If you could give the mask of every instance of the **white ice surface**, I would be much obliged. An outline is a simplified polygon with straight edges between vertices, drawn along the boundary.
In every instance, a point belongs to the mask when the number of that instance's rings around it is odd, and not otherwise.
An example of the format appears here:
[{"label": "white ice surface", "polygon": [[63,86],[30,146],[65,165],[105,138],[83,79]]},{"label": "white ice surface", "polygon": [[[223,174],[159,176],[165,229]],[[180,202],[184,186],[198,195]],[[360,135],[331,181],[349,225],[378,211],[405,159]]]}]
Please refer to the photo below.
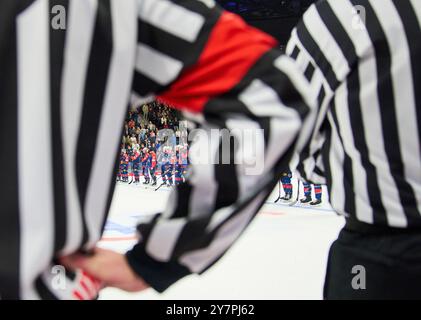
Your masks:
[{"label": "white ice surface", "polygon": [[[330,245],[336,238],[345,221],[333,212],[325,199],[325,204],[317,208],[301,205],[291,207],[284,203],[272,204],[279,194],[276,189],[264,207],[243,235],[220,261],[202,276],[189,276],[179,281],[161,295],[150,289],[141,293],[131,294],[109,288],[102,291],[100,299],[118,299],[228,299],[321,299],[328,252]],[[163,209],[170,193],[166,187],[156,191],[139,186],[119,184],[116,189],[105,234],[100,246],[122,252],[128,250],[134,243],[133,239],[136,222],[144,216],[158,212]]]}]

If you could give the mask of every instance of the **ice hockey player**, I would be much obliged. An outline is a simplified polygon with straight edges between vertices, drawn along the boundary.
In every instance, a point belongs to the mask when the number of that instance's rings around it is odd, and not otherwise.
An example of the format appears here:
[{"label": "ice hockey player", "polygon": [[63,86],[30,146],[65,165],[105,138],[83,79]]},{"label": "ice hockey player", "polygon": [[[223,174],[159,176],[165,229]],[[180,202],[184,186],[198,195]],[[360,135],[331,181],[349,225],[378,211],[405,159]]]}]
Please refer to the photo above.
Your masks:
[{"label": "ice hockey player", "polygon": [[183,160],[181,154],[181,146],[177,146],[176,148],[175,159],[175,173],[174,177],[175,185],[178,185],[184,182],[184,175],[183,177],[184,169]]},{"label": "ice hockey player", "polygon": [[140,182],[140,168],[141,162],[140,164],[141,156],[141,155],[138,149],[134,147],[133,152],[131,157],[133,168],[133,170],[135,182],[136,184]]},{"label": "ice hockey player", "polygon": [[303,204],[309,204],[312,200],[311,196],[312,192],[312,187],[310,183],[304,182],[303,181],[304,193],[305,198],[304,198],[299,201]]},{"label": "ice hockey player", "polygon": [[150,163],[149,170],[149,174],[152,180],[152,186],[156,186],[157,182],[156,174],[157,160],[156,154],[154,150],[155,149],[151,149],[149,153],[149,159]]},{"label": "ice hockey player", "polygon": [[[160,153],[161,172],[161,176],[162,182],[163,184],[167,184],[167,178],[168,174],[171,170],[170,169],[170,156],[168,146],[165,146],[161,149],[163,150],[161,154]],[[171,178],[171,174],[170,172],[170,176]]]},{"label": "ice hockey player", "polygon": [[143,149],[142,160],[142,173],[144,177],[145,180],[143,184],[146,185],[150,183],[149,170],[148,161],[149,163],[149,150],[146,148]]},{"label": "ice hockey player", "polygon": [[322,186],[319,184],[314,184],[315,197],[317,199],[309,204],[311,205],[314,206],[320,205],[322,202]]},{"label": "ice hockey player", "polygon": [[129,157],[127,153],[126,149],[123,149],[120,158],[120,167],[121,177],[123,182],[127,182],[128,180],[128,169]]},{"label": "ice hockey player", "polygon": [[314,185],[315,195],[316,200],[312,202],[312,185],[309,183],[305,182],[303,183],[304,187],[304,194],[305,198],[301,199],[301,203],[305,204],[309,204],[313,206],[320,205],[322,202],[322,187],[319,183]]},{"label": "ice hockey player", "polygon": [[289,169],[282,173],[281,180],[282,186],[284,190],[285,195],[280,199],[286,201],[287,201],[291,200],[293,192],[293,189],[291,181],[292,177],[292,173]]}]

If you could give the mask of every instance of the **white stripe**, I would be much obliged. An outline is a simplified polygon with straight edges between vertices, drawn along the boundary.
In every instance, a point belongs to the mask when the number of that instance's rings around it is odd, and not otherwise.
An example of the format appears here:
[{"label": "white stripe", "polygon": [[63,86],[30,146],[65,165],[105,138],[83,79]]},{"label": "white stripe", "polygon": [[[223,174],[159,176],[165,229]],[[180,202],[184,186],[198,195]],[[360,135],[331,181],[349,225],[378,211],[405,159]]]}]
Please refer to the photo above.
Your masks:
[{"label": "white stripe", "polygon": [[295,118],[288,118],[288,120],[284,118],[272,118],[270,121],[270,135],[268,144],[266,149],[265,156],[265,168],[272,168],[279,159],[281,154],[283,154],[290,146],[293,141],[297,135],[298,130],[301,124],[301,120],[297,114]]},{"label": "white stripe", "polygon": [[359,66],[359,74],[361,86],[360,97],[365,135],[366,140],[369,151],[369,161],[376,167],[378,175],[378,185],[380,190],[382,201],[385,207],[389,225],[395,227],[404,227],[408,224],[401,205],[396,185],[391,175],[390,165],[388,163],[383,140],[383,130],[387,130],[387,128],[382,128],[381,113],[377,90],[377,68],[373,50],[373,46],[366,30],[356,30],[352,28],[352,21],[353,17],[351,4],[348,8],[335,1],[330,1],[329,3],[353,42],[361,62]]},{"label": "white stripe", "polygon": [[306,174],[310,181],[314,183],[322,184],[326,184],[326,177],[318,175],[315,171],[317,167],[323,172],[325,172],[323,161],[323,156],[321,152],[316,159],[315,153],[322,149],[325,142],[325,137],[324,133],[322,134],[318,129],[317,133],[319,133],[312,139],[310,149],[310,154],[311,154],[310,158],[307,163],[305,159],[304,168],[306,170]]},{"label": "white stripe", "polygon": [[255,80],[239,95],[239,100],[243,102],[252,113],[260,117],[271,117],[270,130],[270,135],[267,150],[264,152],[265,158],[263,162],[265,168],[272,168],[279,157],[290,145],[296,136],[298,131],[301,126],[301,120],[297,111],[292,108],[286,106],[281,102],[277,93],[271,88],[259,80]]},{"label": "white stripe", "polygon": [[350,70],[348,63],[341,50],[337,43],[321,19],[315,5],[312,5],[306,13],[303,18],[304,23],[313,40],[317,43],[324,55],[331,65],[337,79],[341,81],[345,79]]},{"label": "white stripe", "polygon": [[[192,145],[190,151],[193,150],[189,155],[190,161],[193,166],[191,169],[192,174],[188,181],[193,187],[189,205],[189,218],[196,219],[211,214],[216,198],[218,188],[217,183],[215,180],[215,170],[214,161],[210,161],[215,158],[219,148],[219,130],[212,130],[218,133],[216,136],[211,134],[210,130],[203,131],[208,133],[200,137],[200,141],[205,142],[205,146],[198,141]],[[169,203],[169,207],[173,207],[174,203]],[[206,159],[200,159],[200,156],[205,156]],[[199,147],[198,152],[194,151]],[[203,139],[207,139],[206,143]]]},{"label": "white stripe", "polygon": [[332,172],[331,179],[330,202],[335,211],[339,214],[346,215],[345,210],[345,198],[344,183],[347,183],[344,179],[344,171],[343,167],[344,161],[344,154],[343,147],[340,141],[336,126],[333,120],[331,112],[329,112],[328,117],[330,124],[332,128],[332,132],[329,156],[329,163],[330,171]]},{"label": "white stripe", "polygon": [[54,233],[54,224],[52,174],[52,160],[49,83],[49,29],[48,0],[37,0],[17,18],[18,74],[18,134],[19,196],[21,237],[20,252],[21,298],[26,299],[38,299],[34,286],[34,281],[44,270],[49,264],[53,255]]},{"label": "white stripe", "polygon": [[[285,52],[288,56],[291,56],[296,46],[298,47],[296,43],[297,41],[296,35],[296,31],[295,28],[291,34],[290,39],[288,41]],[[295,34],[294,32],[295,30]]]},{"label": "white stripe", "polygon": [[[193,174],[189,182],[194,186],[189,205],[189,217],[171,220],[166,220],[173,215],[175,209],[174,202],[178,196],[176,189],[171,193],[170,200],[163,215],[166,219],[160,220],[154,228],[148,240],[146,249],[150,255],[161,261],[168,261],[171,257],[174,247],[181,232],[188,221],[187,219],[197,219],[203,216],[210,214],[217,194],[217,186],[214,177],[214,161],[210,161],[215,155],[218,150],[219,144],[219,134],[212,138],[211,132],[211,128],[202,128],[191,148],[189,153],[189,157],[193,166],[192,170]],[[197,183],[200,181],[209,181],[205,185]]]},{"label": "white stripe", "polygon": [[323,138],[320,134],[320,130],[322,126],[326,119],[328,109],[329,109],[331,101],[334,95],[328,83],[324,77],[321,71],[317,68],[314,75],[313,81],[311,85],[313,91],[317,97],[317,101],[322,88],[325,90],[325,95],[324,99],[319,107],[319,111],[316,118],[310,145],[309,153],[312,157],[321,147],[323,143]]},{"label": "white stripe", "polygon": [[[210,245],[206,248],[187,253],[181,256],[179,260],[181,264],[186,266],[191,272],[198,273],[204,270],[213,262],[221,256],[240,235],[241,233],[246,227],[259,207],[267,193],[266,190],[254,198],[254,200],[239,214],[227,222],[219,229]],[[224,210],[232,214],[232,211]]]},{"label": "white stripe", "polygon": [[83,103],[85,82],[97,8],[97,0],[88,0],[84,1],[70,1],[68,28],[66,39],[64,58],[64,64],[62,88],[62,107],[61,111],[62,117],[61,121],[63,137],[65,182],[67,206],[67,242],[62,254],[67,254],[72,253],[77,249],[81,242],[82,234],[81,205],[79,199],[76,177],[76,151],[80,125]]},{"label": "white stripe", "polygon": [[145,44],[139,44],[137,49],[136,69],[138,72],[143,74],[156,82],[161,85],[167,85],[171,83],[178,76],[181,71],[183,66],[182,62],[181,62],[150,47]]},{"label": "white stripe", "polygon": [[154,228],[149,238],[146,246],[146,250],[149,255],[155,259],[162,262],[168,262],[170,259],[174,248],[177,243],[177,240],[187,222],[185,218],[179,218],[181,219],[161,220],[159,221]]},{"label": "white stripe", "polygon": [[[300,54],[297,59],[296,63],[303,73],[307,67],[308,63],[312,63],[316,69],[313,76],[310,86],[311,88],[304,91],[306,95],[311,95],[310,99],[318,102],[319,95],[322,88],[325,90],[325,96],[324,100],[319,108],[318,114],[310,114],[307,118],[307,123],[315,123],[311,130],[310,155],[317,151],[318,145],[317,137],[320,129],[326,118],[326,114],[333,96],[333,93],[328,82],[316,63],[314,59],[304,47],[301,43],[298,38],[296,29],[294,29],[291,38],[291,48],[296,46],[300,48]],[[303,141],[300,142],[297,147],[297,151],[301,150]],[[298,166],[299,159],[297,154],[297,158],[293,159]],[[344,70],[343,71],[349,72],[349,68],[348,71]]]},{"label": "white stripe", "polygon": [[361,155],[355,146],[353,132],[354,128],[351,127],[351,120],[349,114],[353,107],[348,105],[348,95],[347,84],[345,81],[337,90],[335,99],[336,103],[336,108],[339,130],[342,137],[343,147],[345,152],[352,160],[352,167],[355,197],[355,209],[357,218],[361,221],[368,223],[373,223],[373,210],[370,205],[370,203],[367,186],[367,175],[365,169],[362,164]]},{"label": "white stripe", "polygon": [[162,214],[162,217],[166,219],[170,219],[174,214],[177,207],[174,205],[178,203],[178,193],[177,188],[174,188],[170,193],[169,197],[168,198],[166,207]]},{"label": "white stripe", "polygon": [[294,87],[302,96],[305,102],[310,108],[314,108],[316,104],[317,100],[317,94],[312,90],[310,84],[301,72],[300,73],[297,67],[297,63],[291,58],[283,55],[274,60],[274,66],[287,76],[292,83]]},{"label": "white stripe", "polygon": [[[380,5],[374,0],[373,7],[376,12],[387,38],[392,54],[392,64],[393,84],[395,100],[395,106],[398,126],[400,149],[404,165],[405,175],[405,180],[409,182],[415,193],[416,199],[418,203],[418,211],[421,212],[421,141],[416,133],[418,129],[416,105],[411,66],[411,61],[409,45],[405,36],[405,30],[398,13],[390,1]],[[393,26],[389,21],[394,21]]]},{"label": "white stripe", "polygon": [[193,43],[197,38],[204,24],[205,20],[200,14],[196,13],[167,0],[144,0],[139,2],[138,10],[140,18],[157,28],[161,29],[180,38]]},{"label": "white stripe", "polygon": [[238,180],[239,194],[238,201],[241,202],[257,188],[260,177],[264,172],[265,165],[264,158],[264,133],[259,132],[260,126],[255,122],[245,118],[238,119],[230,119],[226,121],[226,125],[230,130],[230,135],[234,137],[235,149],[234,159],[236,174]]},{"label": "white stripe", "polygon": [[279,99],[279,97],[276,91],[258,79],[255,79],[239,96],[239,100],[244,103],[251,112],[255,115],[259,117],[269,117],[292,118],[296,117],[297,113],[294,109],[285,107],[285,106]]},{"label": "white stripe", "polygon": [[[297,70],[295,61],[285,56],[282,56],[274,61],[275,66],[287,75],[295,87],[301,94],[306,104],[310,109],[303,124],[300,128],[300,132],[296,143],[294,153],[296,154],[291,161],[291,169],[295,170],[298,163],[298,156],[302,151],[304,147],[315,132],[314,133],[315,124],[318,120],[318,115],[317,100],[319,92],[315,90],[316,86],[316,83],[310,84],[301,72]],[[322,123],[323,114],[320,111],[320,123]],[[325,100],[325,108],[327,108],[327,103]]]},{"label": "white stripe", "polygon": [[304,75],[305,70],[308,66],[309,62],[313,62],[313,66],[317,66],[311,56],[301,43],[298,37],[296,28],[294,29],[291,34],[291,39],[290,37],[289,43],[293,43],[292,48],[298,47],[299,48],[299,52],[298,56],[294,59],[293,58],[296,68],[299,69],[300,73]]},{"label": "white stripe", "polygon": [[131,0],[111,0],[111,7],[114,45],[102,112],[101,115],[99,132],[95,151],[91,175],[88,184],[86,200],[84,206],[87,226],[89,233],[89,240],[88,247],[93,245],[99,240],[102,224],[106,214],[106,207],[111,183],[114,177],[115,160],[120,139],[121,130],[130,96],[130,86],[132,81],[133,69],[135,58],[136,29],[135,2]]}]

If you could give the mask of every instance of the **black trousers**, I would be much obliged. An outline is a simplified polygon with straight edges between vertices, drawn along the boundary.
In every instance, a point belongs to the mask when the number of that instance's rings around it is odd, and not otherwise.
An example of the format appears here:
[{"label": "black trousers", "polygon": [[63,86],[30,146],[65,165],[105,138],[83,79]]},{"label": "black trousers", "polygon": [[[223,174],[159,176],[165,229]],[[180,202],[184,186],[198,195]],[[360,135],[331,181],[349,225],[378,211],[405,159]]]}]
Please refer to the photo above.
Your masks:
[{"label": "black trousers", "polygon": [[421,299],[421,230],[397,230],[393,229],[375,230],[357,230],[346,225],[330,249],[324,290],[324,298],[329,300],[356,299],[364,300],[379,299]]}]

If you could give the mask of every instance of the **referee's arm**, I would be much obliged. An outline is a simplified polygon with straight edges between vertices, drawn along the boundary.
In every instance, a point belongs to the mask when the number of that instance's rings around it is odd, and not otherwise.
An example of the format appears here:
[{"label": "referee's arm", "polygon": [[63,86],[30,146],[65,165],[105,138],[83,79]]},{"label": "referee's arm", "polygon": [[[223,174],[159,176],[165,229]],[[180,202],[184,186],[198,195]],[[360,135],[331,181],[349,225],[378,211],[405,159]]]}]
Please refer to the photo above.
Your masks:
[{"label": "referee's arm", "polygon": [[[307,80],[294,60],[280,54],[275,48],[277,44],[272,38],[247,25],[235,15],[225,12],[214,6],[209,7],[198,1],[176,1],[174,5],[165,7],[165,19],[160,20],[163,25],[149,21],[154,15],[159,16],[160,6],[155,7],[148,13],[144,11],[139,22],[139,55],[147,64],[138,63],[133,88],[137,95],[144,97],[157,93],[159,98],[191,114],[201,123],[200,130],[211,136],[211,129],[238,130],[232,136],[237,148],[230,147],[230,161],[224,164],[218,151],[224,148],[224,137],[220,136],[215,139],[200,139],[192,145],[191,152],[192,161],[191,176],[186,183],[174,191],[164,212],[149,222],[137,226],[142,240],[127,254],[128,261],[137,274],[155,289],[162,292],[177,280],[191,273],[202,273],[215,263],[241,234],[259,210],[278,180],[280,169],[286,167],[296,145],[298,134],[317,99]],[[252,129],[262,150],[252,153],[241,133]],[[209,152],[208,159],[217,159],[216,163],[203,163],[197,154],[204,151]],[[181,21],[189,21],[189,29],[183,29],[178,20],[171,19],[178,15],[182,16]],[[254,173],[246,164],[254,162],[263,167]],[[310,131],[306,129],[305,135],[310,135]]]}]

